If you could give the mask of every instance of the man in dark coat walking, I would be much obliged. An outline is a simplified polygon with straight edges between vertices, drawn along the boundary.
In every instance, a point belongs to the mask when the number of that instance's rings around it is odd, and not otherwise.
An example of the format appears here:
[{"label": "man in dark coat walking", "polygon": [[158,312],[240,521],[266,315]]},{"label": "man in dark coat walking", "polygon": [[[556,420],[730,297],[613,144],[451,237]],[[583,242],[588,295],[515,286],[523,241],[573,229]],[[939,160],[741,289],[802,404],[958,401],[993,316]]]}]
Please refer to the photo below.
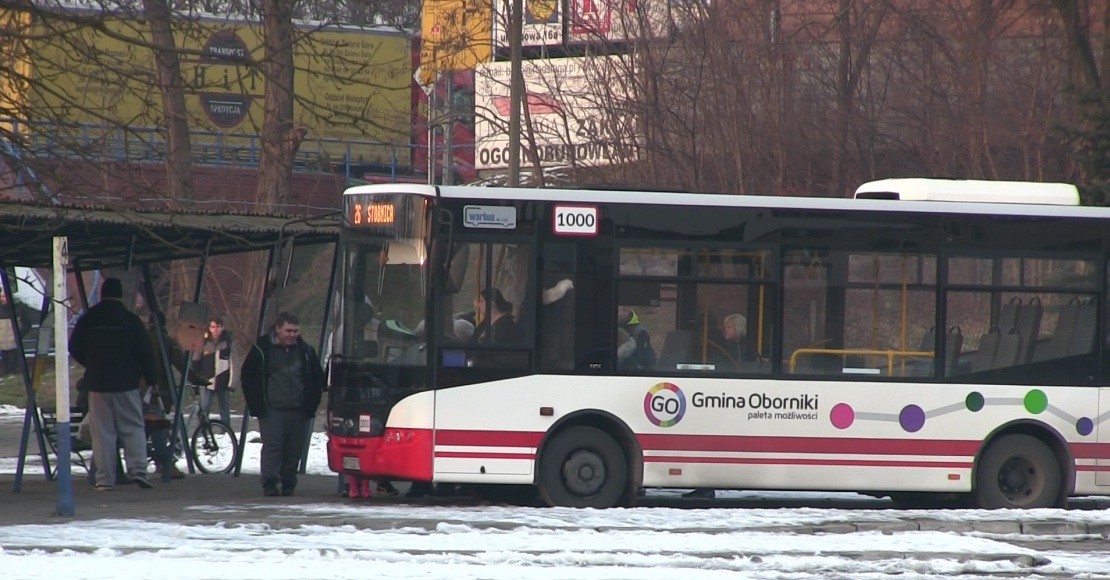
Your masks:
[{"label": "man in dark coat walking", "polygon": [[303,453],[308,419],[314,416],[321,400],[325,379],[317,353],[299,335],[299,321],[292,313],[282,312],[278,317],[271,331],[258,338],[243,363],[241,382],[250,415],[258,418],[262,444],[260,467],[264,496],[293,495],[297,480],[297,468]]},{"label": "man in dark coat walking", "polygon": [[88,392],[88,418],[93,444],[94,459],[99,467],[96,471],[96,489],[102,491],[112,490],[116,477],[117,441],[122,442],[129,479],[144,488],[152,487],[146,471],[148,461],[143,409],[140,393],[140,378],[153,389],[157,386],[156,364],[151,342],[141,319],[122,303],[122,282],[117,278],[107,278],[101,287],[99,303],[92,307],[77,322],[69,342],[70,354],[86,369],[81,383]]}]

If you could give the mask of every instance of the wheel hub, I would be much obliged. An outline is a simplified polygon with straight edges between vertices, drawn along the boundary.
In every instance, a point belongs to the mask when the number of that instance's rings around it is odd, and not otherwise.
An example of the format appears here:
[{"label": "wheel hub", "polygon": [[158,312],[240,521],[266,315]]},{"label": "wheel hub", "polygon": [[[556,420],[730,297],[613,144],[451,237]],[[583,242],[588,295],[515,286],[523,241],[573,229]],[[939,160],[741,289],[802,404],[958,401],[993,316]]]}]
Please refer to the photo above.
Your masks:
[{"label": "wheel hub", "polygon": [[594,452],[587,450],[580,450],[574,452],[568,457],[563,466],[563,476],[567,489],[578,496],[587,496],[597,493],[602,487],[606,479],[606,469],[602,458]]},{"label": "wheel hub", "polygon": [[1016,503],[1021,503],[1037,496],[1041,485],[1043,485],[1042,480],[1034,464],[1024,457],[1014,457],[1009,459],[1001,466],[998,476],[998,487],[1006,497]]}]

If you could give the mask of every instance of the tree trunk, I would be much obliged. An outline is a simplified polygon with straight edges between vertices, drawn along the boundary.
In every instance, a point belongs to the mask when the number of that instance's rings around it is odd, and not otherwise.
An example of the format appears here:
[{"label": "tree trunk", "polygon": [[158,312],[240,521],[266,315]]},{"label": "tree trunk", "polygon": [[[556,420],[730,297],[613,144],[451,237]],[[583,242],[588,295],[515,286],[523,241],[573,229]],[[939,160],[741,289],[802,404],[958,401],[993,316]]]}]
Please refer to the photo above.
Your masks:
[{"label": "tree trunk", "polygon": [[290,187],[294,157],[306,133],[304,128],[294,126],[293,114],[294,100],[293,90],[294,72],[293,50],[296,32],[292,23],[292,3],[285,0],[262,0],[262,7],[264,56],[260,65],[265,79],[264,115],[261,137],[262,144],[256,199],[261,209],[273,209],[275,204],[286,204],[290,199]]},{"label": "tree trunk", "polygon": [[166,164],[168,193],[172,205],[192,203],[193,191],[191,141],[179,60],[175,45],[171,24],[172,14],[165,0],[142,0],[151,34],[158,86],[162,99],[162,108],[166,121]]}]

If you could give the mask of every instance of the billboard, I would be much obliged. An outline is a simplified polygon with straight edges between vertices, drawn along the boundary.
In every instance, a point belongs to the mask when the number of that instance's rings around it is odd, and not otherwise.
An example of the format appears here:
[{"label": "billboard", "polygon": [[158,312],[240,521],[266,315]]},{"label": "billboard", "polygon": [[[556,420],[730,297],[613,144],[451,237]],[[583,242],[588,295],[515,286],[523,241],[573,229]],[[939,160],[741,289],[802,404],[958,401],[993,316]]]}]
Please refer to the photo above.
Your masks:
[{"label": "billboard", "polygon": [[442,71],[472,70],[479,63],[491,60],[492,49],[492,23],[491,2],[487,0],[425,0],[423,4],[420,64],[417,81],[426,86],[433,84],[435,73]]},{"label": "billboard", "polygon": [[[530,164],[527,149],[533,148],[544,167],[567,165],[594,166],[632,161],[638,157],[639,141],[634,111],[632,81],[636,71],[627,57],[609,56],[527,60],[522,63],[525,91],[522,100],[521,165]],[[478,170],[507,168],[509,153],[508,125],[511,108],[509,97],[510,62],[496,62],[477,67],[475,74],[475,165]]]},{"label": "billboard", "polygon": [[[410,141],[411,40],[396,30],[349,27],[299,27],[294,56],[294,121],[308,130],[307,138],[381,142],[407,146]],[[33,84],[26,96],[28,111],[39,118],[104,126],[159,127],[165,124],[157,78],[146,24],[136,20],[109,17],[102,28],[58,21],[32,23],[34,46],[27,52]],[[261,25],[243,20],[205,19],[174,21],[174,36],[179,55],[190,127],[194,133],[208,131],[222,136],[222,143],[245,141],[261,132],[266,87],[259,61],[264,60]]]},{"label": "billboard", "polygon": [[[522,25],[522,47],[557,46],[564,42],[564,0],[522,0],[524,9]],[[509,18],[512,0],[492,0],[493,8],[493,33],[494,41],[499,48],[506,48],[509,44],[508,40]]]},{"label": "billboard", "polygon": [[567,43],[618,42],[628,40],[668,37],[674,27],[674,17],[672,13],[670,0],[568,0],[570,13],[568,19]]}]

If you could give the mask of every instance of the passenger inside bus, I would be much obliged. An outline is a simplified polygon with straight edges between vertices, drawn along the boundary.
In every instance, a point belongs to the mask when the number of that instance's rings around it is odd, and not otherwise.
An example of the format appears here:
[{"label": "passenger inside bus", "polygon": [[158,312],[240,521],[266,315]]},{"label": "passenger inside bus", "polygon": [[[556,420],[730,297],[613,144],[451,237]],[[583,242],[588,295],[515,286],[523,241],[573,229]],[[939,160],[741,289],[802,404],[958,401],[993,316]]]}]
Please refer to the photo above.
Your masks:
[{"label": "passenger inside bus", "polygon": [[744,315],[735,312],[725,317],[722,324],[723,339],[722,344],[723,355],[727,356],[727,362],[736,368],[740,368],[743,363],[757,361],[757,356],[747,343],[747,321]]},{"label": "passenger inside bus", "polygon": [[635,342],[635,351],[627,358],[623,368],[627,370],[654,370],[656,363],[656,354],[652,346],[650,336],[647,330],[643,328],[635,311],[626,306],[618,307],[617,319],[618,327],[626,332]]},{"label": "passenger inside bus", "polygon": [[635,339],[623,328],[618,325],[617,332],[617,368],[620,370],[625,370],[629,368],[631,357],[635,353],[637,346]]},{"label": "passenger inside bus", "polygon": [[539,311],[539,319],[541,332],[538,338],[543,368],[547,370],[566,370],[574,367],[574,344],[575,294],[573,281],[563,272],[545,272],[542,279],[545,289],[542,294],[542,305]]},{"label": "passenger inside bus", "polygon": [[483,345],[519,344],[521,339],[518,327],[512,313],[512,304],[506,300],[500,290],[491,287],[483,290],[479,293],[475,301],[475,312],[484,318],[475,328],[473,341]]}]

